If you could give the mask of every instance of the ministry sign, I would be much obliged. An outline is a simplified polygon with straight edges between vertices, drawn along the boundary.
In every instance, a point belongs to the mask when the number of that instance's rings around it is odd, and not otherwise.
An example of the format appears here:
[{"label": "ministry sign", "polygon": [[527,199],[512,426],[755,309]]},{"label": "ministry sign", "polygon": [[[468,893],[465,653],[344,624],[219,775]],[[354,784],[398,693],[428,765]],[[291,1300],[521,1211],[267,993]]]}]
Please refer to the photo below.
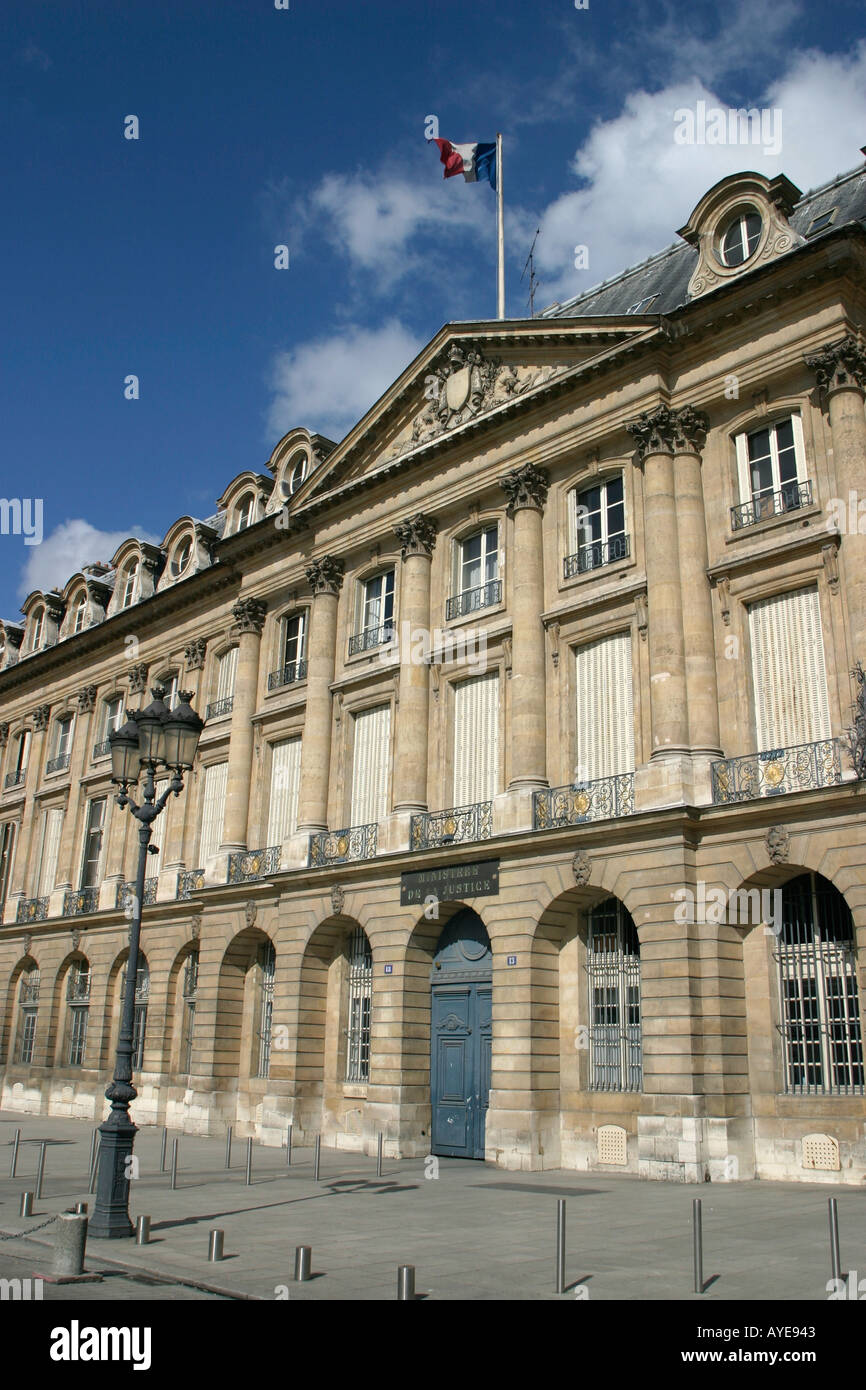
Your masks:
[{"label": "ministry sign", "polygon": [[402,873],[401,879],[400,905],[423,905],[427,898],[434,897],[440,901],[457,901],[467,898],[483,896],[497,896],[499,892],[499,858],[484,861],[449,866],[423,871]]}]

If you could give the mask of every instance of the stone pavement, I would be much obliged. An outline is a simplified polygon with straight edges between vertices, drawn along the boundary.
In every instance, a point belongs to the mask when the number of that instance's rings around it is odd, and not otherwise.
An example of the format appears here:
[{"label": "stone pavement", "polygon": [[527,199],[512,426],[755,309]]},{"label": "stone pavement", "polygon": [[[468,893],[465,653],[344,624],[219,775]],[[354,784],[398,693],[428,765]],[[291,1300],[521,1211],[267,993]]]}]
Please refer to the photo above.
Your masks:
[{"label": "stone pavement", "polygon": [[[253,1145],[253,1184],[245,1185],[246,1140],[234,1140],[232,1171],[224,1171],[225,1141],[180,1135],[178,1190],[170,1190],[170,1175],[159,1171],[161,1130],[143,1126],[135,1143],[140,1175],[131,1185],[131,1212],[152,1217],[152,1243],[141,1248],[132,1241],[88,1241],[86,1269],[107,1272],[104,1283],[52,1287],[46,1299],[200,1298],[394,1300],[398,1264],[414,1264],[418,1296],[435,1300],[553,1300],[556,1197],[567,1198],[567,1298],[596,1300],[826,1300],[830,1267],[827,1196],[838,1198],[842,1267],[866,1277],[866,1191],[848,1185],[760,1183],[685,1185],[650,1183],[626,1176],[566,1171],[514,1174],[480,1162],[439,1159],[437,1177],[427,1177],[432,1161],[384,1159],[383,1178],[376,1179],[376,1158],[323,1148],[319,1185],[314,1182],[312,1150],[296,1148],[287,1170],[285,1150]],[[50,1266],[51,1227],[25,1235],[53,1215],[88,1197],[88,1164],[93,1126],[85,1121],[14,1114],[0,1111],[0,1278],[23,1277]],[[695,1195],[703,1200],[705,1293],[699,1299],[692,1289],[691,1210]],[[29,1220],[18,1216],[21,1191],[34,1189],[39,1139],[48,1141],[43,1195]],[[303,1285],[292,1281],[296,1245],[312,1245],[314,1278]],[[207,1262],[208,1232],[214,1226],[225,1230],[225,1260]],[[17,1178],[9,1178],[14,1129],[22,1130]],[[167,1287],[137,1281],[146,1276],[171,1281]]]}]

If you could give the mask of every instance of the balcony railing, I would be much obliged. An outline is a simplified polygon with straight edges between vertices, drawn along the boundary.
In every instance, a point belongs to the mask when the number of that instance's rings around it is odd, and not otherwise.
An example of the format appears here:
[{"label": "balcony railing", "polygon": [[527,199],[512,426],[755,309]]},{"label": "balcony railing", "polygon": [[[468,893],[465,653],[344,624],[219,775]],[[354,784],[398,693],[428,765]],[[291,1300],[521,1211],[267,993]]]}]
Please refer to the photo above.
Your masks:
[{"label": "balcony railing", "polygon": [[[117,884],[116,901],[116,908],[120,910],[126,910],[135,894],[136,884],[135,880]],[[143,906],[154,905],[157,899],[158,875],[145,879],[144,886]]]},{"label": "balcony railing", "polygon": [[182,871],[178,873],[176,898],[179,900],[189,899],[193,893],[205,888],[205,871],[202,867],[189,871]]},{"label": "balcony railing", "polygon": [[587,572],[622,559],[628,558],[630,553],[630,538],[627,533],[612,537],[607,541],[593,541],[581,546],[575,554],[565,557],[563,564],[565,579]]},{"label": "balcony railing", "polygon": [[71,755],[69,753],[65,753],[48,760],[46,764],[46,773],[53,773],[65,769],[69,767]]},{"label": "balcony railing", "polygon": [[44,921],[48,919],[50,897],[48,896],[20,900],[17,907],[16,922],[23,924],[39,921]]},{"label": "balcony railing", "polygon": [[451,620],[496,604],[500,602],[502,593],[502,583],[500,579],[491,580],[480,586],[466,590],[461,593],[450,598],[446,602],[446,620]]},{"label": "balcony railing", "polygon": [[101,758],[109,756],[111,752],[111,745],[109,739],[95,743],[93,747],[92,754],[93,761]]},{"label": "balcony railing", "polygon": [[812,500],[812,484],[809,480],[804,482],[790,482],[777,492],[765,493],[755,497],[751,501],[731,507],[731,520],[732,530],[738,530],[811,504]]},{"label": "balcony railing", "polygon": [[389,643],[395,635],[395,629],[393,623],[389,622],[383,625],[369,628],[349,638],[348,655],[352,655],[380,647]]},{"label": "balcony railing", "polygon": [[306,678],[307,672],[307,665],[306,660],[300,660],[286,665],[268,675],[268,690],[272,690],[296,683]]},{"label": "balcony railing", "polygon": [[277,845],[253,851],[244,851],[230,854],[228,859],[227,883],[239,883],[259,879],[279,871],[281,856],[281,846]]},{"label": "balcony railing", "polygon": [[233,696],[206,705],[206,719],[208,720],[217,718],[231,714],[233,707]]},{"label": "balcony railing", "polygon": [[841,759],[838,739],[831,739],[766,751],[741,757],[717,761],[711,765],[713,803],[718,804],[733,803],[835,785],[841,782]]},{"label": "balcony railing", "polygon": [[349,827],[336,831],[325,831],[316,833],[310,836],[309,867],[323,866],[330,864],[371,859],[377,856],[378,828],[377,822],[365,825]]},{"label": "balcony railing", "polygon": [[626,773],[558,788],[538,790],[533,795],[533,828],[538,830],[617,818],[634,813],[634,773]]},{"label": "balcony railing", "polygon": [[429,812],[410,816],[410,850],[422,850],[439,846],[485,840],[492,838],[492,819],[493,801],[486,801],[467,806],[449,809],[433,813]]},{"label": "balcony railing", "polygon": [[98,911],[99,887],[88,887],[80,890],[71,890],[64,893],[63,908],[63,916],[68,917],[89,914]]},{"label": "balcony railing", "polygon": [[24,784],[26,777],[26,768],[11,772],[6,775],[4,784],[6,789],[16,786]]}]

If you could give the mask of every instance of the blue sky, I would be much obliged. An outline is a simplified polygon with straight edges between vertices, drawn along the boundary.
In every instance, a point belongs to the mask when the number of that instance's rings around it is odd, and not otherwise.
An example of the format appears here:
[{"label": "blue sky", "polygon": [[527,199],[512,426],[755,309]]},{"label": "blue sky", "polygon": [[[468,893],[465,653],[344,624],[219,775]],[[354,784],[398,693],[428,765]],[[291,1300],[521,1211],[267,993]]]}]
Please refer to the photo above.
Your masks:
[{"label": "blue sky", "polygon": [[[579,11],[572,0],[439,0],[294,0],[278,11],[271,0],[151,0],[140,6],[85,0],[6,0],[0,61],[3,168],[0,415],[1,495],[43,499],[43,543],[0,534],[0,616],[15,619],[27,591],[62,584],[81,563],[106,558],[130,531],[160,539],[180,514],[209,515],[229,480],[246,467],[260,471],[280,435],[296,424],[339,438],[445,321],[495,316],[495,202],[491,187],[443,179],[435,148],[424,143],[425,118],[436,114],[441,135],[457,141],[505,137],[508,316],[528,314],[520,273],[538,225],[539,308],[589,287],[670,243],[705,189],[741,167],[786,173],[805,191],[858,164],[866,135],[866,14],[859,0],[676,4],[661,0],[593,0]],[[701,99],[718,105],[776,107],[782,114],[782,149],[680,146],[673,141],[673,113]],[[274,246],[289,246],[290,269],[275,269]],[[123,397],[128,373],[140,378],[140,399]],[[138,116],[140,139],[124,139],[126,116]],[[574,270],[576,244],[588,247],[589,267]]]}]

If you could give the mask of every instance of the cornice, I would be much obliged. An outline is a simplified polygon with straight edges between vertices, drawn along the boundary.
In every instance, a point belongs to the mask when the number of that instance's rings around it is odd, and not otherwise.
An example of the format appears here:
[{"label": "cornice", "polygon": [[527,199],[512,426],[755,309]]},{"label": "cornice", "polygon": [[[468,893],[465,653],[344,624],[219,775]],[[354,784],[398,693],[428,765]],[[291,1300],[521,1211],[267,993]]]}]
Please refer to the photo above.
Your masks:
[{"label": "cornice", "polygon": [[839,532],[823,529],[803,532],[776,545],[763,547],[738,555],[732,555],[707,567],[706,574],[711,581],[733,573],[746,572],[757,567],[765,567],[770,563],[795,557],[813,550],[821,551],[825,546],[833,546],[837,551],[842,541]]}]

